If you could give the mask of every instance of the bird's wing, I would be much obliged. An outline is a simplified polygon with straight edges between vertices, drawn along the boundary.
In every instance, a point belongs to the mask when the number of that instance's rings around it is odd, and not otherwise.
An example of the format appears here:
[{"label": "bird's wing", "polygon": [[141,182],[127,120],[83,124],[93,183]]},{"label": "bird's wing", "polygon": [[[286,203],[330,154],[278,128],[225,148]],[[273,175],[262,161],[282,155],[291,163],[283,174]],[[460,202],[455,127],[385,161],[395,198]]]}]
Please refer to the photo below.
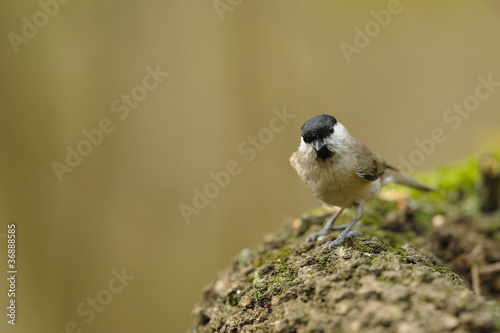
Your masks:
[{"label": "bird's wing", "polygon": [[356,173],[361,177],[367,180],[373,181],[379,178],[384,172],[387,166],[384,160],[377,154],[373,152],[368,148],[360,141],[356,141],[357,148],[353,151],[358,151],[357,158],[357,168]]}]

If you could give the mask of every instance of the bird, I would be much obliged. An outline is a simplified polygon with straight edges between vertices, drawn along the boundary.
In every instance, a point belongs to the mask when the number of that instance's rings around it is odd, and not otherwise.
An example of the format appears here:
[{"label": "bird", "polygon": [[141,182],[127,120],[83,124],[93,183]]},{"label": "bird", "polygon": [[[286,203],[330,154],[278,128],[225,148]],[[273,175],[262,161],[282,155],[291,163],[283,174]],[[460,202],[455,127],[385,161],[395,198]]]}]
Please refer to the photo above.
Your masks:
[{"label": "bird", "polygon": [[[301,128],[301,139],[299,147],[290,157],[290,163],[307,187],[312,191],[313,195],[326,205],[340,207],[321,230],[308,236],[305,244],[316,241],[318,237],[339,229],[344,229],[335,240],[327,242],[321,250],[332,249],[342,244],[346,239],[360,234],[360,232],[352,229],[364,214],[366,203],[379,194],[382,187],[390,183],[396,183],[406,185],[424,191],[433,191],[435,190],[408,176],[403,175],[395,168],[387,164],[383,158],[371,150],[363,143],[351,135],[346,128],[332,115],[322,114],[305,121]],[[334,222],[344,210],[351,208],[355,210],[354,218],[347,227],[333,227]]]}]

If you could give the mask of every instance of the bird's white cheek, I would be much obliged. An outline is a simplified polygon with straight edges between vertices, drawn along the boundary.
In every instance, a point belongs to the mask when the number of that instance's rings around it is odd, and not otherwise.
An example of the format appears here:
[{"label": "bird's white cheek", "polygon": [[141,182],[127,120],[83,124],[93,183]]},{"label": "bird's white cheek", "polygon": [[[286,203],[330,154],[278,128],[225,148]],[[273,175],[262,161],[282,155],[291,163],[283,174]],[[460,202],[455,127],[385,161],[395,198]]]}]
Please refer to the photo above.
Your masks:
[{"label": "bird's white cheek", "polygon": [[299,150],[302,152],[306,153],[310,153],[313,149],[311,145],[310,144],[306,144],[304,141],[302,141],[299,147]]},{"label": "bird's white cheek", "polygon": [[335,153],[337,153],[339,152],[341,147],[336,140],[330,140],[327,142],[327,146],[329,150]]}]

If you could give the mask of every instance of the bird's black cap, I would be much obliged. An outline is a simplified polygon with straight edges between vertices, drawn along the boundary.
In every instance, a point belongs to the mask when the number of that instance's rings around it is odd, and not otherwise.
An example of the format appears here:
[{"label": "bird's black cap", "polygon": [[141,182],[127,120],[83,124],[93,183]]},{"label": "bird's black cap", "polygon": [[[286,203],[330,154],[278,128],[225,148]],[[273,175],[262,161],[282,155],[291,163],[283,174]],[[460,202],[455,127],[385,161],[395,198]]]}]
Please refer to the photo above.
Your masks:
[{"label": "bird's black cap", "polygon": [[303,139],[306,143],[310,143],[319,138],[325,138],[333,132],[333,127],[337,122],[336,118],[332,116],[324,114],[322,114],[312,118],[308,120],[302,125],[301,130]]}]

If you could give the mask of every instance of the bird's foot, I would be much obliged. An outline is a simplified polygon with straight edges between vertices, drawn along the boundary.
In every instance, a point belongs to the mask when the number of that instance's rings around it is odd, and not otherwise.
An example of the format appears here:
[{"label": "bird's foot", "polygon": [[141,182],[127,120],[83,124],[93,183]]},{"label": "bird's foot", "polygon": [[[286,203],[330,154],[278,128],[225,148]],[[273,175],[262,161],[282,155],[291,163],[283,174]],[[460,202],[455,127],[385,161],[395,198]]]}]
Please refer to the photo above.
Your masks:
[{"label": "bird's foot", "polygon": [[358,230],[354,230],[347,233],[348,234],[341,233],[338,238],[332,241],[327,242],[323,247],[321,251],[330,250],[331,250],[337,246],[342,244],[345,240],[345,239],[353,237],[362,234]]},{"label": "bird's foot", "polygon": [[331,228],[324,228],[322,229],[318,232],[313,233],[308,236],[305,242],[308,244],[317,240],[318,240],[319,237],[325,235],[334,231],[340,230],[344,230],[347,226],[345,225],[341,225]]},{"label": "bird's foot", "polygon": [[305,241],[306,245],[317,240],[319,237],[327,233],[328,232],[323,232],[323,229],[318,232],[313,233],[308,236]]}]

